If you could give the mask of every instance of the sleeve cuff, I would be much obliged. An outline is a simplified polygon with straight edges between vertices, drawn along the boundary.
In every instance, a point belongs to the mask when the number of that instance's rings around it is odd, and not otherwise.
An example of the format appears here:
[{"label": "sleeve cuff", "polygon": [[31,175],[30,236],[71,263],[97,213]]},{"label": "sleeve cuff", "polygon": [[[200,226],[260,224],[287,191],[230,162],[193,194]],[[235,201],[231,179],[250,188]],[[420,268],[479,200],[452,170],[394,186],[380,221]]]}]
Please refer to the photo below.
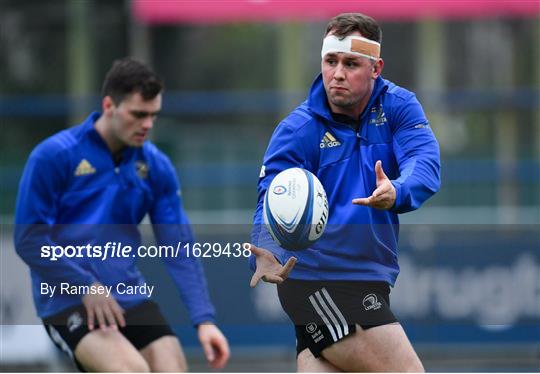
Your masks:
[{"label": "sleeve cuff", "polygon": [[399,213],[400,212],[400,208],[402,204],[402,185],[393,179],[391,182],[395,189],[396,193],[396,197],[394,203],[394,204],[389,210],[395,213]]},{"label": "sleeve cuff", "polygon": [[216,324],[215,315],[213,314],[205,314],[207,315],[202,315],[195,318],[192,318],[192,323],[195,328],[196,328],[200,325],[207,322],[209,323]]}]

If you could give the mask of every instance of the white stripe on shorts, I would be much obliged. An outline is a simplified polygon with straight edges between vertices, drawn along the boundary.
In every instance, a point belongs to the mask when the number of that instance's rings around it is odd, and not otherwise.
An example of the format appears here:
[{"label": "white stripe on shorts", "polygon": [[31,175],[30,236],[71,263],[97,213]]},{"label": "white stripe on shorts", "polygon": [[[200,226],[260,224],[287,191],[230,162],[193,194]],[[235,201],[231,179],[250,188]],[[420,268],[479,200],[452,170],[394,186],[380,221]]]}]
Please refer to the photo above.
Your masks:
[{"label": "white stripe on shorts", "polygon": [[334,330],[327,318],[319,307],[315,300],[315,299],[312,294],[310,297],[309,295],[309,299],[311,303],[327,327],[331,334],[334,342],[336,342],[337,338]]},{"label": "white stripe on shorts", "polygon": [[338,317],[341,322],[344,329],[344,334],[346,337],[349,333],[349,331],[348,324],[343,315],[337,306],[334,302],[326,289],[327,288],[322,288],[322,292],[332,308],[334,310]]},{"label": "white stripe on shorts", "polygon": [[336,318],[334,314],[323,299],[319,291],[318,290],[315,294],[317,299],[322,306],[327,315],[329,316],[338,334],[338,338],[341,339],[343,338],[343,335],[341,327]]},{"label": "white stripe on shorts", "polygon": [[73,353],[66,342],[65,341],[61,336],[59,332],[51,325],[47,326],[51,335],[52,340],[65,352],[69,355],[72,360],[73,358]]}]

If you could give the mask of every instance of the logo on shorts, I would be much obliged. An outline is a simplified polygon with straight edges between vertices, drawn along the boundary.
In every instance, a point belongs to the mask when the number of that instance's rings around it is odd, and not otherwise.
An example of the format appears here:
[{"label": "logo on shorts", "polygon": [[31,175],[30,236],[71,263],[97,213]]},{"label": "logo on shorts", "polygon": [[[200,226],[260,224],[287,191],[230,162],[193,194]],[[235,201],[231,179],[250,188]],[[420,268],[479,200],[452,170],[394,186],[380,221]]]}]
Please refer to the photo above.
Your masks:
[{"label": "logo on shorts", "polygon": [[70,332],[72,332],[78,328],[82,325],[83,320],[79,312],[75,312],[68,317],[67,322],[67,327]]},{"label": "logo on shorts", "polygon": [[311,334],[315,332],[317,328],[317,325],[314,323],[312,322],[307,325],[306,326],[306,331]]},{"label": "logo on shorts", "polygon": [[369,294],[364,297],[363,302],[364,307],[366,311],[372,310],[376,310],[380,308],[381,308],[382,304],[378,301],[377,296],[374,294]]}]

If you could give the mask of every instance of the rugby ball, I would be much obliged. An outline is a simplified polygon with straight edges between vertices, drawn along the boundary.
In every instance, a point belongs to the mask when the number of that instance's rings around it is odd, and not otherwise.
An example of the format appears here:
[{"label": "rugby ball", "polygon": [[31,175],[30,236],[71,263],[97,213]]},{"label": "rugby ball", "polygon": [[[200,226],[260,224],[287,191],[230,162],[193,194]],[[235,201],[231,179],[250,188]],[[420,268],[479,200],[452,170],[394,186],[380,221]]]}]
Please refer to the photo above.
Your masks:
[{"label": "rugby ball", "polygon": [[326,227],[329,215],[328,203],[326,193],[322,185],[315,175],[303,168],[289,168],[276,175],[270,184],[264,197],[263,210],[264,222],[273,240],[280,246],[288,250],[296,251],[308,248],[321,237]]}]

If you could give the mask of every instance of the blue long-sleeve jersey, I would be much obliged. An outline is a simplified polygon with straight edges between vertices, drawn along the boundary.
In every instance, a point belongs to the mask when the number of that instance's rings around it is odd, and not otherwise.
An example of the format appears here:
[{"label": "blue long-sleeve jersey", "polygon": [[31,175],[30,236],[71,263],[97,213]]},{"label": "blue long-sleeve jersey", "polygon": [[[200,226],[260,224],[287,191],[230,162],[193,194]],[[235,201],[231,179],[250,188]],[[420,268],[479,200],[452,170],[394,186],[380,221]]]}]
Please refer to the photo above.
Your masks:
[{"label": "blue long-sleeve jersey", "polygon": [[[147,213],[150,217],[157,244],[176,246],[177,242],[192,243],[193,237],[189,222],[181,204],[179,182],[171,161],[148,140],[139,148],[126,147],[119,162],[115,163],[109,149],[93,126],[100,113],[93,113],[80,125],[60,132],[42,142],[33,150],[26,164],[20,184],[16,207],[15,245],[17,252],[30,267],[35,305],[40,318],[51,316],[67,308],[81,303],[81,296],[55,293],[54,298],[40,292],[41,282],[57,285],[63,282],[79,286],[90,285],[95,282],[113,286],[113,295],[122,307],[129,308],[147,300],[147,296],[139,294],[132,295],[114,293],[115,286],[120,282],[133,286],[144,284],[145,280],[136,266],[136,257],[99,259],[86,256],[70,258],[62,257],[54,261],[41,257],[41,246],[96,245],[104,246],[108,241],[132,246],[134,253],[141,239],[137,226]],[[215,311],[210,301],[202,266],[196,258],[162,257],[186,305],[193,324],[214,320]]]},{"label": "blue long-sleeve jersey", "polygon": [[[398,214],[414,210],[437,191],[440,185],[440,160],[439,147],[420,104],[414,94],[380,77],[376,79],[371,97],[359,120],[355,122],[337,120],[329,108],[321,74],[313,83],[307,100],[298,107],[278,125],[273,134],[263,160],[263,166],[258,184],[258,202],[254,217],[254,227],[251,241],[256,245],[270,250],[282,264],[293,255],[299,259],[289,278],[311,280],[350,280],[385,281],[394,286],[399,270],[397,255],[398,229]],[[272,179],[281,171],[293,167],[301,167],[314,173],[324,186],[329,201],[329,219],[325,233],[313,246],[303,251],[291,252],[277,246],[271,239],[263,223],[262,211],[264,195]],[[351,199],[370,196],[376,188],[376,177],[374,167],[377,160],[381,160],[383,169],[397,191],[395,205],[389,210],[380,210],[352,204]],[[250,263],[253,269],[253,256]]]}]

